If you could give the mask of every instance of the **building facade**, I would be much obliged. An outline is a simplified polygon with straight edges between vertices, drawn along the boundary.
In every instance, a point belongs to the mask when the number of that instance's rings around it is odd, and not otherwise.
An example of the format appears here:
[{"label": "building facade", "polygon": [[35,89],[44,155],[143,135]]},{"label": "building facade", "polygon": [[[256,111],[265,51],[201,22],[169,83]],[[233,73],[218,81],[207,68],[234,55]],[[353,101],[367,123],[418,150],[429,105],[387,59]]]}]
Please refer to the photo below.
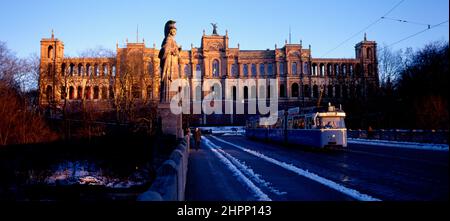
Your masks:
[{"label": "building facade", "polygon": [[[209,35],[203,34],[200,47],[191,46],[190,50],[181,51],[179,75],[171,78],[184,78],[190,83],[189,94],[195,102],[217,88],[203,88],[203,82],[208,79],[214,79],[225,85],[225,79],[276,79],[278,84],[279,109],[298,106],[305,106],[325,104],[331,102],[335,104],[343,102],[348,99],[365,98],[378,89],[377,53],[375,41],[369,41],[365,38],[355,46],[355,58],[312,58],[311,47],[304,48],[302,44],[286,44],[279,48],[275,45],[274,50],[240,50],[239,46],[235,48],[229,47],[228,33],[221,35],[215,34]],[[64,56],[64,43],[53,36],[41,40],[41,52],[39,90],[39,102],[42,107],[53,107],[60,110],[63,105],[69,104],[73,107],[80,103],[89,104],[99,110],[110,110],[125,98],[145,105],[159,102],[160,66],[158,55],[159,51],[155,46],[149,48],[143,43],[128,43],[121,49],[116,44],[116,55],[111,57],[94,58],[82,57],[72,58]],[[224,116],[196,114],[191,116],[192,123],[205,124],[242,124],[247,115],[232,115]],[[233,99],[240,94],[247,104],[248,99],[254,99],[261,88],[257,86],[236,85],[231,92],[227,92],[225,87],[218,88],[224,98],[226,93],[233,94]]]}]

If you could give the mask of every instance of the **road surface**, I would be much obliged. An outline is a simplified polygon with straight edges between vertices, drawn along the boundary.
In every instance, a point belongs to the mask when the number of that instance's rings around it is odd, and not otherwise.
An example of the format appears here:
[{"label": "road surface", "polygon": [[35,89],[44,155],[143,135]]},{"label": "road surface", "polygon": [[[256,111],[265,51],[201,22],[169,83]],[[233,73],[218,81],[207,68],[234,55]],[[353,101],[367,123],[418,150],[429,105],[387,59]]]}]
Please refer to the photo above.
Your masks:
[{"label": "road surface", "polygon": [[361,200],[365,201],[420,200],[448,200],[448,152],[384,147],[380,146],[349,144],[348,150],[342,151],[320,151],[286,146],[247,139],[245,136],[204,136],[199,150],[192,149],[190,153],[186,191],[186,200],[199,201],[254,201],[258,200],[267,201],[322,201]]}]

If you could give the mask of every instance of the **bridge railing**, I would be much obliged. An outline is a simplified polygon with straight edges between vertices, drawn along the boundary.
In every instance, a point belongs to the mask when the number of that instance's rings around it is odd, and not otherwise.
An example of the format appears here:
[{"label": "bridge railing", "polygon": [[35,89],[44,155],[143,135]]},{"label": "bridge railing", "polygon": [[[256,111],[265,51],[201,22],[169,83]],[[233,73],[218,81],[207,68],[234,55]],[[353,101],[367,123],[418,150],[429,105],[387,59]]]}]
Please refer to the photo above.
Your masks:
[{"label": "bridge railing", "polygon": [[380,140],[403,141],[408,142],[429,143],[448,144],[448,140],[449,130],[415,130],[393,129],[386,130],[380,129],[370,131],[364,130],[354,130],[348,129],[347,133],[349,138],[373,139]]}]

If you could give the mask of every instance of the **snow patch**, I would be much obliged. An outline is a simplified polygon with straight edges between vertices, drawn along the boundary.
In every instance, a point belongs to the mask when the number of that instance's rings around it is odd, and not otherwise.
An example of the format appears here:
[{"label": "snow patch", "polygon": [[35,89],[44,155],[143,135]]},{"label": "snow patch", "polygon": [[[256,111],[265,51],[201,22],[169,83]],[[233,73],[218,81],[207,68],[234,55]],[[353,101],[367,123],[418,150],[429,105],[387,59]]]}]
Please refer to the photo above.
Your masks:
[{"label": "snow patch", "polygon": [[238,169],[225,157],[214,148],[212,142],[207,139],[206,137],[202,137],[203,141],[204,140],[207,147],[212,150],[213,153],[218,157],[221,162],[225,164],[228,169],[232,172],[234,176],[238,178],[238,180],[249,188],[254,194],[256,198],[260,201],[271,201],[271,199],[259,188],[250,180]]},{"label": "snow patch", "polygon": [[370,145],[377,146],[381,146],[397,148],[419,149],[422,150],[444,151],[449,151],[449,145],[447,144],[433,144],[427,143],[405,142],[394,141],[382,140],[373,140],[369,139],[353,138],[348,138],[348,143],[357,144]]},{"label": "snow patch", "polygon": [[381,201],[381,200],[373,197],[366,194],[360,193],[359,191],[352,189],[346,187],[333,181],[329,180],[318,175],[303,169],[297,167],[291,164],[277,160],[260,153],[223,140],[214,136],[210,136],[220,142],[224,143],[237,148],[267,161],[286,169],[304,177],[308,178],[324,185],[330,188],[338,191],[355,199],[362,201]]}]

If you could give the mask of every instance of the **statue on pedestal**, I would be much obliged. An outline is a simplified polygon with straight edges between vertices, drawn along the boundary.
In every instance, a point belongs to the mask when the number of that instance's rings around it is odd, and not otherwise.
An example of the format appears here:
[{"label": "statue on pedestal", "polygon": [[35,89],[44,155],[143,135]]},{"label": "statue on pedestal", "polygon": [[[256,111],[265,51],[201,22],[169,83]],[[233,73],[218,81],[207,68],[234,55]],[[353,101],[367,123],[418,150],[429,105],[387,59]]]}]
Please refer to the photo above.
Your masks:
[{"label": "statue on pedestal", "polygon": [[176,30],[177,32],[175,25],[176,21],[170,20],[166,22],[164,31],[165,37],[162,43],[160,53],[159,51],[160,66],[162,71],[161,76],[160,102],[166,103],[170,101],[169,93],[170,83],[172,80],[172,76],[177,76],[179,72],[179,59],[181,48],[177,44],[175,40]]}]

